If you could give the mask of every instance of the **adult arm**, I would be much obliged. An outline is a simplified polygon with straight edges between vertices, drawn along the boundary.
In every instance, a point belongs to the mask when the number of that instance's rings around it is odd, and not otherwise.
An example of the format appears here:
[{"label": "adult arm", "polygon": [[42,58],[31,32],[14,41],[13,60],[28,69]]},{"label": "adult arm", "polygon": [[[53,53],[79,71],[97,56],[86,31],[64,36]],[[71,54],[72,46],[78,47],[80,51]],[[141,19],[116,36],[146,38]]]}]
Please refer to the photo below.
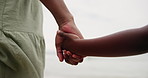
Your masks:
[{"label": "adult arm", "polygon": [[[40,0],[45,6],[52,14],[57,22],[58,25],[60,30],[64,31],[65,32],[72,33],[77,35],[81,38],[83,38],[80,32],[76,26],[74,22],[74,19],[72,15],[67,8],[63,0]],[[63,53],[61,48],[61,44],[63,40],[60,36],[56,35],[56,42],[57,56],[58,56],[60,61],[63,61],[64,57],[63,58]]]}]

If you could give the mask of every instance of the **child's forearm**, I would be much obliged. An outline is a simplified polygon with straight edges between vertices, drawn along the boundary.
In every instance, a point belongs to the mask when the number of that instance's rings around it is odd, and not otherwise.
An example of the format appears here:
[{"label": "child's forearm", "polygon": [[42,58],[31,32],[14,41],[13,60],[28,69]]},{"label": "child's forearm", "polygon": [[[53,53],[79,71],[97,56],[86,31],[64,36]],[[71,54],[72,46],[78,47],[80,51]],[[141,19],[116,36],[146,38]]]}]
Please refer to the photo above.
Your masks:
[{"label": "child's forearm", "polygon": [[124,31],[107,36],[100,38],[84,40],[76,40],[75,39],[74,44],[71,51],[72,51],[77,54],[81,55],[92,56],[98,56],[109,57],[126,56],[135,55],[139,54],[146,53],[148,49],[148,26],[146,27],[145,27],[137,29],[133,29]]},{"label": "child's forearm", "polygon": [[59,26],[61,26],[66,23],[70,21],[73,21],[73,17],[67,8],[63,0],[40,0],[47,8],[53,15],[55,18]]}]

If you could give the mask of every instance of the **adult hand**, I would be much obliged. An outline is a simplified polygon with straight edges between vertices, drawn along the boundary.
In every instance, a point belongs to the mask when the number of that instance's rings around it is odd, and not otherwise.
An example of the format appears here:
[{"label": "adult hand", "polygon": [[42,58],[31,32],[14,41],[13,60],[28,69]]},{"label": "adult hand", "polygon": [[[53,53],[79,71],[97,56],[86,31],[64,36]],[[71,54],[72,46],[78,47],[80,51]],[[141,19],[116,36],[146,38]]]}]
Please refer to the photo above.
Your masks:
[{"label": "adult hand", "polygon": [[[61,62],[65,59],[65,61],[69,64],[76,65],[80,62],[82,62],[84,57],[82,56],[78,56],[80,55],[73,54],[70,52],[65,50],[63,51],[61,46],[63,41],[63,38],[61,37],[57,34],[56,37],[56,43],[57,55],[59,59]],[[59,28],[61,29],[60,30],[65,32],[70,33],[77,35],[81,40],[83,37],[80,32],[77,28],[73,22],[68,22],[70,23],[65,24]]]}]

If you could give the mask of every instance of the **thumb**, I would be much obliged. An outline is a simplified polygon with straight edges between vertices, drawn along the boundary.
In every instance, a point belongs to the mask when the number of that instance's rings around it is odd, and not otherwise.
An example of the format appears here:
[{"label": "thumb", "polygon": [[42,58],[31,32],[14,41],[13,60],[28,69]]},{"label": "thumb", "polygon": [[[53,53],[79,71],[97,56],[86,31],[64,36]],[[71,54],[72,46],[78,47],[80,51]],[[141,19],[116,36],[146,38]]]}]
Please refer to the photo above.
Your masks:
[{"label": "thumb", "polygon": [[73,39],[79,39],[79,37],[77,35],[69,33],[66,33],[60,30],[58,30],[58,33],[61,37]]}]

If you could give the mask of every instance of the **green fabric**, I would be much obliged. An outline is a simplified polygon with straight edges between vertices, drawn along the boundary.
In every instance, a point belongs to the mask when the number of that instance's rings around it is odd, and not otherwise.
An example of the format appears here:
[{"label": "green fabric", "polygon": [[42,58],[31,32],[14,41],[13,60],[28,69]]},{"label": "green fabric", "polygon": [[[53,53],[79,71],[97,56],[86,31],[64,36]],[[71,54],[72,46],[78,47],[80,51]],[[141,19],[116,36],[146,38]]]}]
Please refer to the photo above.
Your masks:
[{"label": "green fabric", "polygon": [[42,8],[40,0],[0,0],[0,78],[43,78],[44,67],[45,59],[45,46],[42,28]]}]

